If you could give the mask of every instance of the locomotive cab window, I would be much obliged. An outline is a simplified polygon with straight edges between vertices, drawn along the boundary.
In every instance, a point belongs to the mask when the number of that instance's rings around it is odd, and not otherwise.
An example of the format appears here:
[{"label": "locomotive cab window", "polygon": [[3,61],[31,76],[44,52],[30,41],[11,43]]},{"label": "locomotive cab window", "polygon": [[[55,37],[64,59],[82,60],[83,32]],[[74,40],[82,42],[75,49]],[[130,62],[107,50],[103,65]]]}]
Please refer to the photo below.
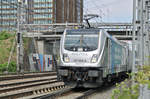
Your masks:
[{"label": "locomotive cab window", "polygon": [[65,38],[64,48],[67,50],[72,51],[84,52],[89,51],[93,51],[97,49],[98,47],[98,40],[99,36],[97,31],[97,33],[93,33],[91,30],[90,32],[88,31],[89,32],[81,31],[80,34],[77,30],[77,32],[74,31],[73,33],[69,33],[73,31],[67,31]]}]

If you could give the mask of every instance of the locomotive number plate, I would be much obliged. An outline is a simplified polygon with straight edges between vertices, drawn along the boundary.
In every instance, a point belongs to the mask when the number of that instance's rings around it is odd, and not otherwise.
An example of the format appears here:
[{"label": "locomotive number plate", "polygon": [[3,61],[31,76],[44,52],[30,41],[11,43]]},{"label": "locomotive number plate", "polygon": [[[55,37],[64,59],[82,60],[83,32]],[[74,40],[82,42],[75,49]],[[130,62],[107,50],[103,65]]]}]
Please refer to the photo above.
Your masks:
[{"label": "locomotive number plate", "polygon": [[74,62],[81,63],[85,63],[87,61],[83,59],[75,59]]}]

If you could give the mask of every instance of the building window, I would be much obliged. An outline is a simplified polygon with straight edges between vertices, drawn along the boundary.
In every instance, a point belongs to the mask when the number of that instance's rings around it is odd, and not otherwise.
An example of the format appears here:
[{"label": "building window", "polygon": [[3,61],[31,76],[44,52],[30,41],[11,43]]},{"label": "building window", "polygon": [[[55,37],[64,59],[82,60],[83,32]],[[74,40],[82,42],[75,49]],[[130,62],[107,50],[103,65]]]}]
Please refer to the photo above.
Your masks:
[{"label": "building window", "polygon": [[48,13],[52,13],[52,8],[48,8],[50,9],[35,9],[34,12],[39,13],[44,13],[44,12]]},{"label": "building window", "polygon": [[52,22],[52,20],[34,20],[34,24],[51,24]]},{"label": "building window", "polygon": [[51,3],[35,3],[34,6],[34,8],[47,7],[53,7],[53,4]]},{"label": "building window", "polygon": [[34,0],[34,2],[52,2],[54,0]]},{"label": "building window", "polygon": [[34,18],[52,18],[52,14],[34,14]]}]

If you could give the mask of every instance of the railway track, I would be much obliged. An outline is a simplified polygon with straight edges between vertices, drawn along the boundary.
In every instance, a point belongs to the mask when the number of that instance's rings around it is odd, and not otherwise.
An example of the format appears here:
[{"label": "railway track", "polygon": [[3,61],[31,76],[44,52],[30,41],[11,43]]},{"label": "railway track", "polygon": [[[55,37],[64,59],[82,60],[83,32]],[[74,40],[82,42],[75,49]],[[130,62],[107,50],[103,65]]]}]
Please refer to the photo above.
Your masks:
[{"label": "railway track", "polygon": [[[112,85],[102,86],[98,88],[89,89],[91,88],[87,89],[82,88],[80,89],[71,89],[70,91],[62,93],[61,95],[54,95],[57,96],[53,99],[109,99],[102,96],[101,95],[101,94],[106,93],[111,89],[114,89],[115,87],[115,86],[113,83]],[[92,97],[97,94],[98,94],[99,94],[99,97],[95,98]],[[40,98],[43,99],[51,99],[49,98]],[[108,95],[110,95],[109,93]]]},{"label": "railway track", "polygon": [[[91,96],[97,92],[99,92],[101,88],[89,89],[76,89],[69,87],[64,87],[64,88],[57,90],[56,89],[53,91],[48,92],[50,93],[39,94],[41,95],[36,95],[32,96],[24,97],[24,99],[86,99]],[[20,97],[19,99],[21,99]]]},{"label": "railway track", "polygon": [[1,75],[0,78],[0,99],[15,99],[20,97],[24,97],[30,95],[34,95],[32,94],[43,92],[42,90],[44,90],[44,92],[47,92],[52,88],[60,86],[60,88],[65,85],[61,82],[58,82],[57,79],[56,72],[46,72],[44,73],[32,73],[21,75]]},{"label": "railway track", "polygon": [[[48,90],[50,91],[44,91],[44,89],[41,93],[37,92],[32,95],[25,97],[24,96],[23,99],[54,99],[59,96],[60,96],[65,93],[69,92],[73,89],[71,87],[63,85],[59,85],[57,86],[52,87]],[[18,99],[22,99],[22,98],[18,98]]]},{"label": "railway track", "polygon": [[[99,92],[101,88],[87,89],[83,89],[85,88],[81,89],[80,88],[78,89],[72,89],[72,90],[62,94],[62,95],[55,97],[55,99],[87,99],[97,92]],[[42,99],[44,99],[43,97]],[[49,99],[48,97],[47,99]]]},{"label": "railway track", "polygon": [[[106,83],[100,87],[98,88],[92,89],[88,88],[90,89],[82,88],[77,88],[79,89],[69,87],[63,88],[59,90],[57,90],[53,92],[48,93],[43,95],[35,96],[37,97],[33,97],[31,98],[34,99],[94,99],[93,96],[97,94],[99,95],[100,93],[100,96],[96,98],[100,99],[98,98],[103,99],[109,99],[102,96],[101,97],[101,93],[103,96],[104,92],[106,95],[108,92],[108,97],[110,97],[111,90],[115,88],[115,84],[116,82],[120,82],[120,80],[116,80],[111,83],[107,84]],[[30,97],[26,98],[28,99],[32,97]]]},{"label": "railway track", "polygon": [[44,93],[46,93],[52,91],[57,89],[55,88],[59,89],[57,88],[63,88],[64,87],[64,83],[60,82],[54,82],[52,81],[48,84],[42,85],[34,86],[27,88],[16,90],[11,91],[2,93],[0,95],[0,99],[17,99],[18,98],[23,99],[21,98],[26,99],[32,99],[27,97],[27,96],[32,97],[30,96],[35,96],[40,95]]},{"label": "railway track", "polygon": [[83,99],[87,98],[91,95],[97,92],[99,89],[90,89],[82,93],[82,95],[75,98],[76,99]]},{"label": "railway track", "polygon": [[65,86],[63,82],[58,82],[57,80],[57,76],[53,74],[48,76],[32,77],[31,75],[31,78],[27,77],[20,79],[22,78],[11,80],[4,80],[0,81],[0,99],[86,99],[90,97],[94,94],[98,92],[104,92],[108,90],[109,90],[110,86],[106,85],[96,89],[82,89],[84,88],[77,89],[67,86]]},{"label": "railway track", "polygon": [[51,83],[53,83],[57,82],[57,76],[52,76],[48,77],[43,77],[41,78],[37,77],[39,78],[29,79],[15,80],[10,80],[10,82],[5,82],[7,81],[0,82],[0,94],[6,92],[13,91],[14,90],[18,90],[31,87],[36,86],[43,85]]},{"label": "railway track", "polygon": [[0,81],[9,80],[20,79],[31,78],[40,77],[49,76],[56,75],[56,72],[52,71],[53,72],[34,72],[28,73],[18,74],[14,73],[10,74],[4,74],[2,75],[1,73],[0,77]]}]

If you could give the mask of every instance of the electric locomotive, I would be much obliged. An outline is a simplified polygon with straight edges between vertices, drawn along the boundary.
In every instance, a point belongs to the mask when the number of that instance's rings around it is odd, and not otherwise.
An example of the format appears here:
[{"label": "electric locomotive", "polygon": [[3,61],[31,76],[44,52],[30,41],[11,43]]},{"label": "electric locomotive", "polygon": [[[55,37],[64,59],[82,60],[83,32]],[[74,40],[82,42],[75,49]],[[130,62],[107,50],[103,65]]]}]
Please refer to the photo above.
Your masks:
[{"label": "electric locomotive", "polygon": [[85,87],[92,88],[101,86],[105,81],[110,82],[114,77],[118,77],[121,75],[125,75],[125,73],[131,71],[131,67],[129,63],[129,51],[128,47],[123,45],[116,39],[108,34],[105,30],[101,29],[96,29],[92,28],[94,29],[66,29],[63,34],[61,38],[60,47],[60,58],[59,62],[60,62],[57,68],[58,76],[59,80],[62,80],[64,83],[73,87]]}]

